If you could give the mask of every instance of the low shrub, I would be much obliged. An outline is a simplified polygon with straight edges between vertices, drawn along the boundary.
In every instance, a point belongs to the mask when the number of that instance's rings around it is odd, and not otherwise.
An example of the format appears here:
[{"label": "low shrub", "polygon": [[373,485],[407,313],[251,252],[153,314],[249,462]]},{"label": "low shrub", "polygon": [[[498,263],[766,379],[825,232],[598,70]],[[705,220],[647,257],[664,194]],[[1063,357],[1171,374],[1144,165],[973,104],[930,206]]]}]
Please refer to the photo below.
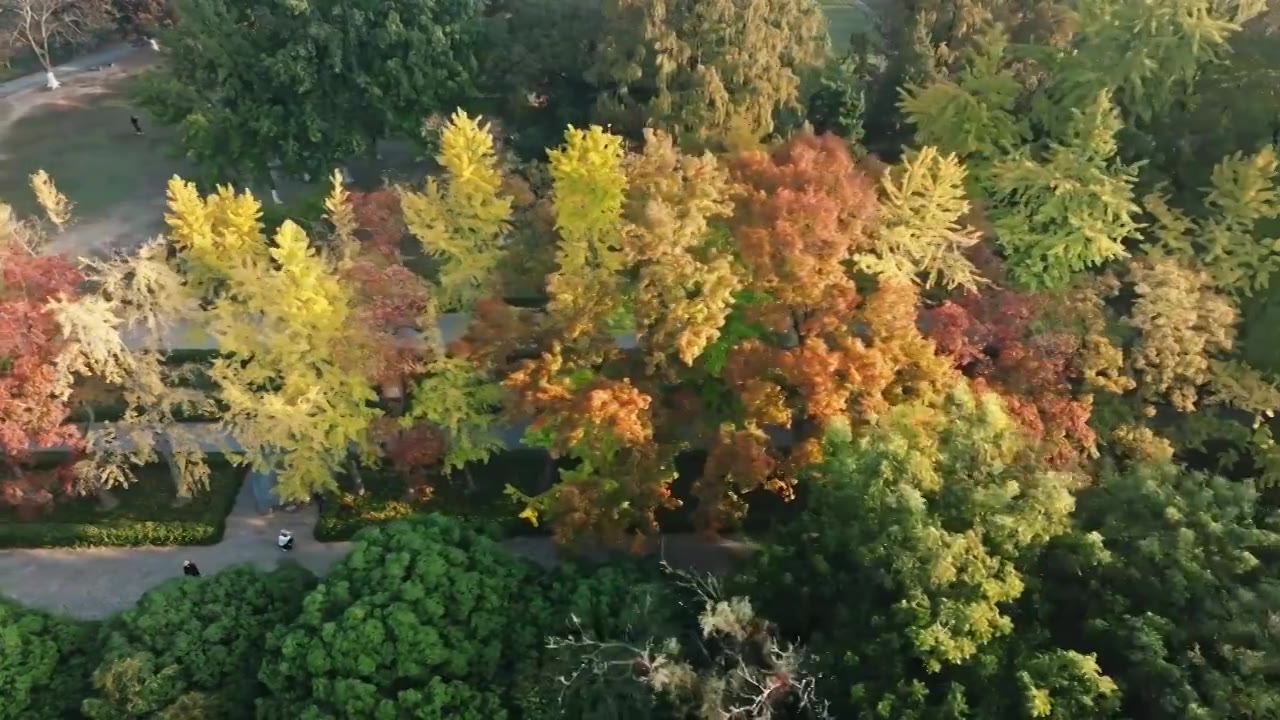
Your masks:
[{"label": "low shrub", "polygon": [[209,488],[181,506],[174,506],[176,494],[164,464],[140,468],[136,484],[114,493],[120,504],[109,510],[100,509],[93,498],[74,498],[57,502],[46,515],[32,520],[20,519],[12,508],[0,508],[0,547],[82,547],[167,545],[205,545],[218,543],[224,535],[226,518],[234,506],[243,478],[243,472],[219,457],[210,460],[211,474]]},{"label": "low shrub", "polygon": [[394,489],[395,482],[379,483],[377,492],[368,492],[363,496],[352,493],[344,494],[325,508],[319,516],[315,530],[315,539],[326,542],[349,540],[360,530],[368,526],[409,518],[425,509],[425,503],[411,503],[400,498],[404,492],[396,493]]}]

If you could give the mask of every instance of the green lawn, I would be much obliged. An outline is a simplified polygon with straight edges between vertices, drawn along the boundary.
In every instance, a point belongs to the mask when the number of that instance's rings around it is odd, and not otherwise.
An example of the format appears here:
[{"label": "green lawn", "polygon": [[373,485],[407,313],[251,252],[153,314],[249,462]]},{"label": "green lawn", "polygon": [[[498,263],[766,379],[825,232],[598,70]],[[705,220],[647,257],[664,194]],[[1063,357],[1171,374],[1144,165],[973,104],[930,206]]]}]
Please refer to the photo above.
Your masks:
[{"label": "green lawn", "polygon": [[833,47],[836,52],[840,52],[848,48],[851,34],[864,24],[865,13],[857,7],[852,0],[826,0],[820,4],[827,17]]},{"label": "green lawn", "polygon": [[[172,158],[167,135],[147,122],[148,135],[136,137],[129,124],[130,114],[144,115],[129,102],[122,83],[117,82],[101,88],[69,86],[55,93],[42,93],[20,100],[33,104],[16,110],[17,118],[0,132],[0,196],[24,214],[37,210],[28,185],[30,174],[41,168],[49,173],[61,189],[75,204],[75,218],[79,222],[140,212],[145,208],[160,220],[157,210],[162,204],[164,184],[176,172],[186,172],[185,164]],[[19,98],[8,98],[0,103],[18,103]]]}]

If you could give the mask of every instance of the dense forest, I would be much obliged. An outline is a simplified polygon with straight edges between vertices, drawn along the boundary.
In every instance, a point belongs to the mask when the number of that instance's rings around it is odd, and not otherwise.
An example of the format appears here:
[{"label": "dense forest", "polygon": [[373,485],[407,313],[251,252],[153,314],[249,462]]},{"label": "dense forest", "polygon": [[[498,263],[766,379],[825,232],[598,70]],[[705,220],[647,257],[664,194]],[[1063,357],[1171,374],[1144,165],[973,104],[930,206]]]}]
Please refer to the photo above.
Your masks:
[{"label": "dense forest", "polygon": [[[242,718],[485,718],[1227,719],[1280,718],[1280,455],[1271,418],[1280,406],[1280,296],[1269,281],[1280,266],[1280,10],[1260,0],[920,0],[861,18],[851,38],[835,37],[815,0],[175,1],[160,61],[136,86],[137,100],[170,127],[203,176],[169,183],[167,232],[134,254],[80,263],[39,251],[40,239],[69,223],[71,203],[45,174],[31,180],[47,218],[0,217],[0,447],[6,458],[4,501],[29,508],[128,487],[140,466],[165,461],[183,494],[208,484],[209,454],[179,420],[212,417],[239,445],[236,462],[277,473],[285,500],[349,493],[362,475],[395,474],[416,497],[505,486],[505,510],[573,549],[649,546],[677,512],[709,535],[740,530],[768,511],[749,562],[717,580],[634,559],[543,570],[503,554],[492,527],[432,510],[360,533],[351,556],[321,580],[295,567],[171,581],[127,612],[90,625],[8,605],[0,610],[0,718]],[[505,448],[502,428],[520,428],[524,445],[545,450],[533,487],[483,473]],[[406,145],[424,156],[420,178],[358,177],[336,170]],[[330,177],[322,193],[283,212],[237,187]],[[170,363],[165,339],[173,326],[204,328],[220,352],[201,363]],[[106,388],[124,402],[120,423],[86,428],[68,421],[90,393]],[[27,448],[72,446],[76,462],[47,468]],[[464,331],[445,336],[443,317],[464,318]]]}]

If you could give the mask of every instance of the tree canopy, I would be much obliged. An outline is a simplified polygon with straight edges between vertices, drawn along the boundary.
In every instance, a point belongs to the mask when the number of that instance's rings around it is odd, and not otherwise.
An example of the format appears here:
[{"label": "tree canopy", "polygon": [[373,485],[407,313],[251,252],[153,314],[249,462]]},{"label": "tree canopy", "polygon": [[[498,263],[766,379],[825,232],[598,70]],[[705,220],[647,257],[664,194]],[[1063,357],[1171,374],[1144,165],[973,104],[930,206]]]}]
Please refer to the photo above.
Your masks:
[{"label": "tree canopy", "polygon": [[92,676],[95,693],[83,702],[83,715],[89,719],[209,717],[228,717],[251,707],[262,690],[253,677],[264,657],[264,644],[268,633],[293,619],[300,610],[303,598],[315,583],[312,575],[298,566],[288,566],[271,573],[243,566],[225,570],[210,578],[178,578],[146,594],[138,606],[122,613],[103,625],[98,647],[103,656]]},{"label": "tree canopy", "polygon": [[165,61],[155,69],[140,90],[139,101],[162,122],[179,127],[184,151],[215,181],[265,179],[274,163],[288,174],[322,176],[349,157],[374,150],[377,142],[393,137],[417,136],[423,118],[475,93],[481,6],[476,0],[401,3],[299,2],[246,3],[239,0],[178,0],[175,4],[176,21],[161,45]]},{"label": "tree canopy", "polygon": [[[46,217],[28,222],[0,206],[0,448],[6,501],[37,522],[55,501],[139,481],[131,469],[163,457],[183,494],[199,492],[209,477],[206,453],[178,418],[198,409],[241,447],[232,459],[279,476],[278,495],[337,494],[323,524],[376,525],[306,598],[287,608],[215,584],[177,583],[108,623],[86,713],[101,717],[215,714],[226,703],[256,698],[258,717],[623,718],[638,720],[1269,718],[1276,715],[1280,443],[1277,11],[1259,0],[927,0],[865,10],[842,55],[829,50],[822,10],[811,0],[245,4],[179,0],[168,53],[141,92],[210,174],[236,182],[204,189],[177,177],[170,183],[165,235],[132,255],[79,263],[40,251],[37,238],[69,224],[71,203],[45,174],[31,184]],[[754,556],[723,579],[652,571],[607,555],[603,568],[543,571],[506,553],[498,533],[546,533],[567,554],[662,548],[665,533],[747,534]],[[50,696],[62,683],[10,668],[81,667],[61,647],[83,638],[75,624],[15,613],[18,664],[0,668],[17,679],[19,708],[72,706]],[[244,184],[277,171],[330,182],[305,216],[268,218]],[[392,138],[431,152],[414,168],[353,189],[334,168]],[[73,427],[71,411],[91,380],[123,395],[121,422]],[[210,358],[169,364],[163,337],[174,326],[197,326],[217,345]],[[74,464],[38,473],[31,449],[61,443],[77,451]],[[161,597],[204,598],[219,607],[181,612]],[[206,648],[198,622],[227,639],[231,656]],[[258,574],[228,574],[228,583],[260,587]],[[501,522],[482,529],[452,515],[478,515]]]},{"label": "tree canopy", "polygon": [[493,539],[456,521],[433,515],[414,522],[378,529],[363,535],[349,558],[308,597],[297,620],[274,631],[265,646],[268,658],[259,677],[269,692],[259,705],[259,718],[287,718],[314,715],[392,717],[406,714],[434,718],[505,718],[503,680],[537,643],[536,626],[525,625],[513,610],[525,604],[532,571],[503,553]]}]

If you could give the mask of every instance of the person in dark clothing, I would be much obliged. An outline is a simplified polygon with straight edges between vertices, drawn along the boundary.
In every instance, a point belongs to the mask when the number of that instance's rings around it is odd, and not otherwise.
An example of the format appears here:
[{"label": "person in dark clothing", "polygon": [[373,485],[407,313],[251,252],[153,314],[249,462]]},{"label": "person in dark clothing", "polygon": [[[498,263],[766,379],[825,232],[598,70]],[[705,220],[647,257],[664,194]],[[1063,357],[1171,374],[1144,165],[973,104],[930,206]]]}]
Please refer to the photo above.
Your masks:
[{"label": "person in dark clothing", "polygon": [[200,577],[201,574],[196,564],[189,560],[183,562],[183,571],[185,576],[192,577]]},{"label": "person in dark clothing", "polygon": [[140,125],[140,122],[137,116],[131,115],[130,120],[131,124],[133,127],[136,135],[144,135],[143,131]]}]

